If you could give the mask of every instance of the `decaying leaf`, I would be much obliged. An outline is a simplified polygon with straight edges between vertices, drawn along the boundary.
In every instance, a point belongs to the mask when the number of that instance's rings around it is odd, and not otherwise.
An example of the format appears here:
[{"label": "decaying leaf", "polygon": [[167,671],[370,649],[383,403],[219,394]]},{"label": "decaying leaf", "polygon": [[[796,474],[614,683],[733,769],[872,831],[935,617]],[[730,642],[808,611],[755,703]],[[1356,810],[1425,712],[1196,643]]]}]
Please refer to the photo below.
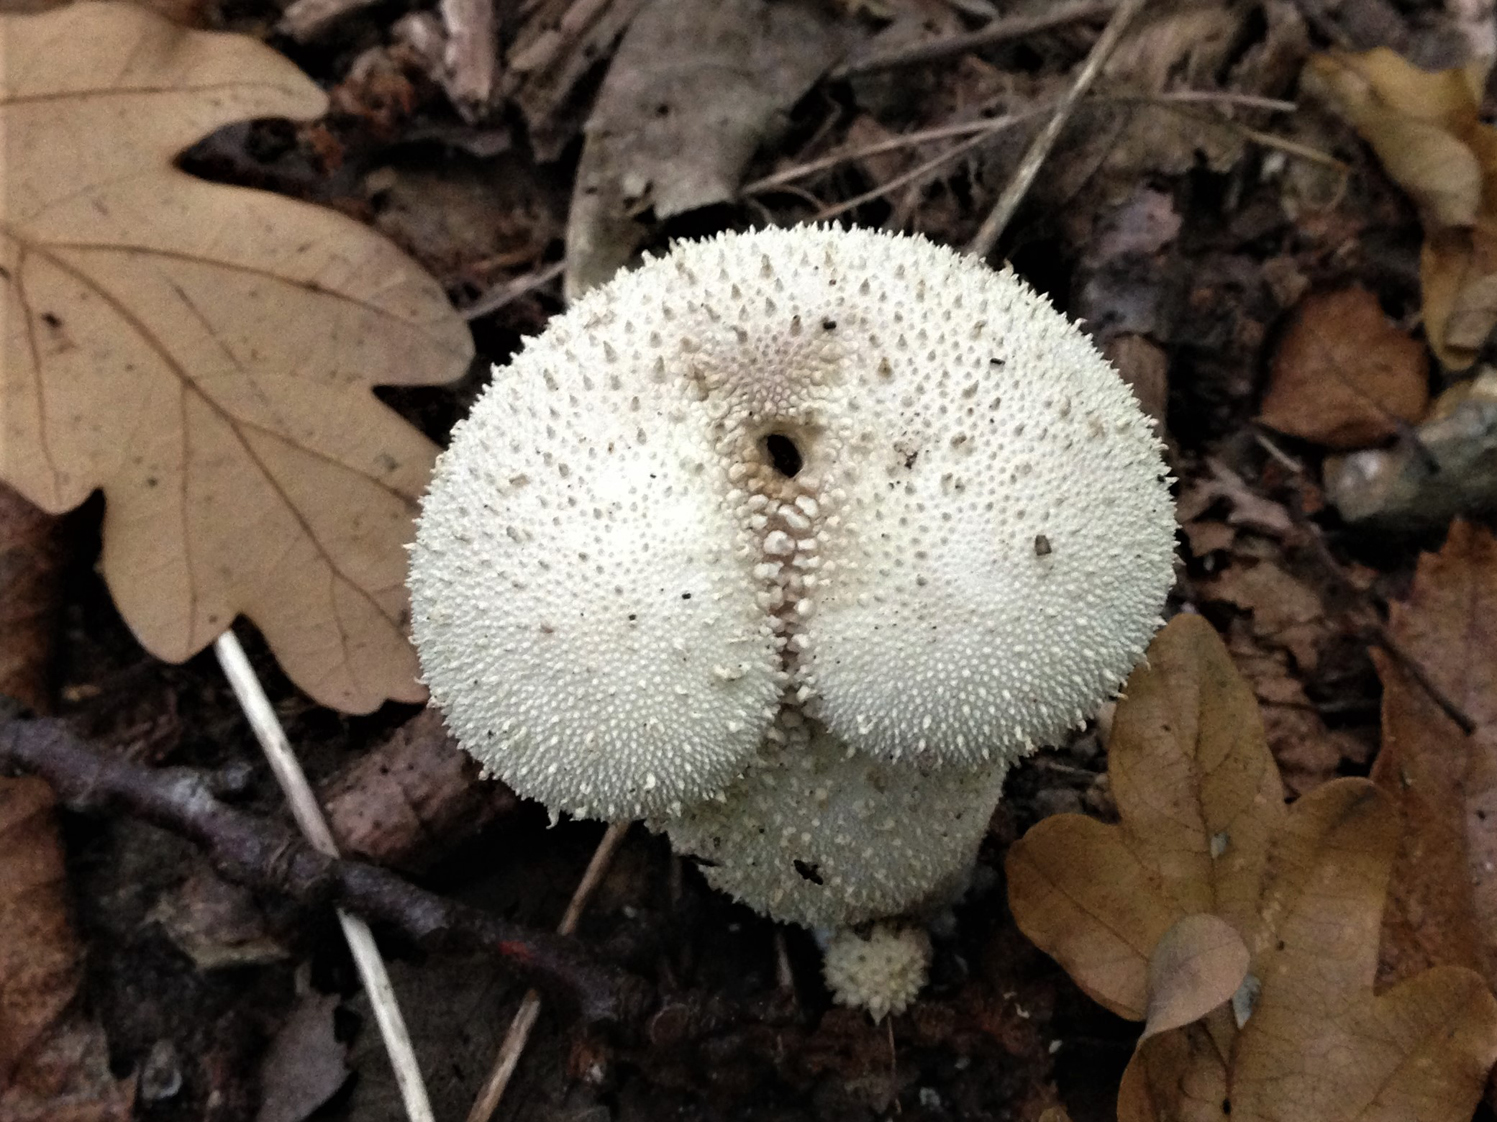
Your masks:
[{"label": "decaying leaf", "polygon": [[517,796],[497,780],[484,780],[475,761],[458,747],[445,730],[440,712],[427,708],[395,730],[387,739],[353,760],[318,786],[318,794],[341,852],[360,859],[405,870],[423,870],[518,804]]},{"label": "decaying leaf", "polygon": [[52,790],[41,779],[0,779],[0,1118],[24,1122],[66,1118],[75,1122],[124,1122],[132,1115],[134,1080],[115,1081],[109,1072],[107,1044],[101,1031],[71,1008],[81,980],[82,955],[69,921],[66,876],[53,813]]},{"label": "decaying leaf", "polygon": [[146,647],[160,657],[180,661],[208,644],[241,613],[259,626],[289,675],[317,700],[352,711],[368,711],[387,698],[418,699],[414,655],[405,638],[404,543],[435,452],[430,442],[370,395],[373,384],[434,384],[461,374],[471,353],[471,340],[434,281],[381,237],[337,214],[269,194],[198,181],[171,164],[178,151],[225,123],[263,116],[316,117],[325,96],[287,60],[248,37],[184,30],[132,5],[84,2],[36,16],[0,16],[6,189],[0,196],[0,269],[7,329],[0,354],[0,477],[46,511],[66,511],[101,486],[106,496],[102,568],[122,614]]},{"label": "decaying leaf", "polygon": [[78,950],[71,937],[68,920],[65,872],[52,818],[53,799],[48,785],[37,779],[0,779],[0,1085],[4,1085],[22,1057],[69,1004],[77,987]]},{"label": "decaying leaf", "polygon": [[1398,828],[1387,798],[1363,780],[1341,780],[1323,785],[1297,803],[1273,852],[1273,875],[1265,887],[1261,911],[1272,928],[1271,939],[1256,950],[1252,972],[1262,987],[1252,1013],[1232,1049],[1228,1081],[1233,1120],[1308,1119],[1368,1122],[1463,1122],[1471,1116],[1497,1051],[1497,1003],[1480,976],[1452,966],[1429,970],[1378,996],[1373,995],[1380,921]]},{"label": "decaying leaf", "polygon": [[1296,320],[1279,345],[1259,419],[1272,428],[1336,449],[1364,447],[1394,436],[1399,424],[1419,421],[1428,404],[1427,361],[1423,346],[1389,322],[1373,293],[1357,285],[1341,291],[1310,296],[1301,302]]},{"label": "decaying leaf", "polygon": [[649,209],[660,219],[733,198],[745,166],[763,142],[784,127],[789,109],[841,54],[844,40],[839,25],[824,6],[805,0],[771,3],[761,0],[650,0],[624,34],[587,124],[568,223],[565,289],[572,296],[607,280],[632,255],[645,230],[635,218]]},{"label": "decaying leaf", "polygon": [[1310,59],[1306,75],[1371,145],[1390,176],[1409,194],[1419,209],[1426,236],[1421,258],[1425,331],[1439,361],[1456,370],[1469,366],[1497,321],[1497,130],[1481,122],[1480,109],[1489,61],[1483,60],[1461,69],[1432,72],[1422,71],[1385,47],[1359,54],[1336,50]]},{"label": "decaying leaf", "polygon": [[1229,923],[1213,915],[1192,913],[1175,923],[1154,947],[1149,960],[1148,983],[1149,1003],[1141,1042],[1160,1033],[1195,1022],[1230,999],[1242,983],[1249,965],[1249,953],[1239,934]]},{"label": "decaying leaf", "polygon": [[337,996],[310,992],[301,996],[287,1019],[271,1042],[261,1063],[262,1102],[255,1122],[303,1122],[336,1093],[347,1080],[349,1072],[346,1062],[347,1047],[335,1035],[334,1015],[339,1000]]},{"label": "decaying leaf", "polygon": [[1431,683],[1477,725],[1468,736],[1403,666],[1381,652],[1374,652],[1383,686],[1383,743],[1372,778],[1399,803],[1403,830],[1384,927],[1383,966],[1385,977],[1398,980],[1433,964],[1469,965],[1497,984],[1497,843],[1491,824],[1497,820],[1497,541],[1489,531],[1466,522],[1455,522],[1441,552],[1423,556],[1408,600],[1392,606],[1389,627],[1401,650],[1416,662]]},{"label": "decaying leaf", "polygon": [[[1119,1091],[1120,1122],[1155,1122],[1162,1119],[1348,1122],[1457,1122],[1469,1118],[1497,1052],[1497,1002],[1477,973],[1457,967],[1435,967],[1375,997],[1379,926],[1397,839],[1397,819],[1386,796],[1367,780],[1344,779],[1322,784],[1287,810],[1251,695],[1213,629],[1197,616],[1179,616],[1154,640],[1147,665],[1134,672],[1115,717],[1108,755],[1121,823],[1110,827],[1078,815],[1055,815],[1030,831],[1009,853],[1010,904],[1021,929],[1058,960],[1088,993],[1105,993],[1116,1011],[1139,1018],[1146,1007],[1143,956],[1154,955],[1160,933],[1190,914],[1215,915],[1239,934],[1251,955],[1246,979],[1229,1005],[1141,1042]],[[1114,868],[1132,879],[1120,887]],[[1047,855],[1063,851],[1065,866]]]},{"label": "decaying leaf", "polygon": [[1215,578],[1203,584],[1201,595],[1204,600],[1229,603],[1252,614],[1252,632],[1258,638],[1292,652],[1300,668],[1307,670],[1314,668],[1318,658],[1318,645],[1326,630],[1324,606],[1316,590],[1267,559],[1256,562],[1236,562]]}]

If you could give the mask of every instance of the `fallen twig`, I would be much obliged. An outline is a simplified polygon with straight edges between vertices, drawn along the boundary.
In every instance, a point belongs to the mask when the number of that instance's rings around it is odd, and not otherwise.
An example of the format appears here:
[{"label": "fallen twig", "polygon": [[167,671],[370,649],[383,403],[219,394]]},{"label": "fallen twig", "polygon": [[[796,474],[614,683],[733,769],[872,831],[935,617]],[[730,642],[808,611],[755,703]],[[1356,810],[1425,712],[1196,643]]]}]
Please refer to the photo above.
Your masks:
[{"label": "fallen twig", "polygon": [[487,316],[529,293],[550,284],[562,276],[565,269],[565,261],[558,261],[541,267],[498,286],[481,296],[471,304],[461,309],[460,314],[469,321]]},{"label": "fallen twig", "polygon": [[[741,186],[738,197],[746,199],[758,194],[791,190],[790,184],[841,165],[885,153],[899,151],[945,139],[968,138],[982,140],[1051,111],[1059,104],[1058,99],[999,116],[945,123],[853,148],[846,148],[775,171]],[[1184,90],[1143,97],[1127,95],[1094,95],[1085,99],[1088,104],[1144,104],[1165,106],[1200,104],[1217,104],[1277,112],[1294,111],[1298,106],[1293,102],[1226,91]],[[876,198],[930,173],[971,149],[972,145],[959,143],[916,168],[851,200],[831,205],[824,211],[819,200],[813,200],[822,219]],[[1223,117],[1214,117],[1210,123],[1233,129],[1252,141],[1346,171],[1346,165],[1309,147],[1247,127]]]},{"label": "fallen twig", "polygon": [[934,157],[866,192],[823,208],[814,217],[814,222],[826,221],[849,210],[881,197],[907,185],[920,183],[959,157],[989,142],[1005,129],[1017,123],[1022,118],[1016,115],[994,120],[991,128],[951,146]]},{"label": "fallen twig", "polygon": [[89,814],[113,812],[133,815],[196,842],[223,877],[254,889],[281,893],[302,904],[337,906],[389,926],[424,949],[478,951],[499,956],[554,998],[574,1007],[589,1021],[628,1020],[642,1013],[647,994],[641,981],[589,959],[573,940],[520,926],[421,889],[385,869],[320,854],[286,826],[250,815],[217,801],[203,775],[184,768],[154,769],[115,759],[91,748],[59,720],[0,720],[0,768],[20,770],[45,777],[68,809]]},{"label": "fallen twig", "polygon": [[[467,1122],[488,1122],[498,1105],[532,1032],[540,1011],[541,997],[538,991],[532,989],[526,992],[502,1042],[487,1080],[467,1117]],[[557,930],[559,935],[570,936],[574,933],[587,902],[605,874],[619,845],[628,831],[629,822],[611,824],[600,841],[570,901]]]},{"label": "fallen twig", "polygon": [[1089,88],[1132,20],[1144,5],[1145,0],[1121,0],[1047,124],[1034,139],[1011,180],[967,248],[971,255],[985,259],[991,252],[1053,147],[1076,105]]},{"label": "fallen twig", "polygon": [[836,80],[939,61],[983,47],[1014,40],[1074,23],[1106,17],[1117,7],[1116,0],[1109,2],[1090,2],[1078,3],[1040,15],[1018,16],[997,19],[971,32],[929,40],[850,60],[831,71],[829,78]]}]

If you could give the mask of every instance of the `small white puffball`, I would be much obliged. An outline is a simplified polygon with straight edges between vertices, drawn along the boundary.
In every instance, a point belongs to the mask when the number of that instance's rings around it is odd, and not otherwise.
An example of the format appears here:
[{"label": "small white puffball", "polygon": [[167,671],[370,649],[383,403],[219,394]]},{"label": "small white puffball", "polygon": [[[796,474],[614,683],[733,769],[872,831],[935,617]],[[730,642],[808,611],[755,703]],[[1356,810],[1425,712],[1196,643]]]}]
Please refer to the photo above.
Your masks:
[{"label": "small white puffball", "polygon": [[823,975],[835,1002],[840,1005],[867,1010],[876,1023],[889,1014],[900,1014],[912,1003],[927,980],[932,951],[928,936],[920,928],[879,924],[865,937],[850,929],[840,931],[830,941],[824,953]]},{"label": "small white puffball", "polygon": [[651,825],[667,831],[675,851],[702,858],[701,870],[708,883],[766,916],[811,927],[841,927],[939,902],[961,890],[1002,792],[1006,760],[975,767],[924,767],[881,760],[854,751],[811,721],[786,728],[779,722],[761,758],[718,800],[706,800],[684,809],[680,815]]},{"label": "small white puffball", "polygon": [[[609,819],[691,813],[750,776],[796,791],[754,758],[778,759],[773,733],[792,716],[866,761],[909,769],[918,787],[950,769],[992,777],[1034,744],[1054,741],[1116,689],[1152,636],[1172,577],[1174,525],[1159,444],[1126,387],[1081,333],[1018,278],[921,239],[860,230],[804,228],[764,230],[682,245],[583,297],[499,372],[440,459],[419,523],[411,570],[413,629],[427,684],[460,743],[508,783],[556,811]],[[924,829],[905,820],[890,828],[891,839]]]}]

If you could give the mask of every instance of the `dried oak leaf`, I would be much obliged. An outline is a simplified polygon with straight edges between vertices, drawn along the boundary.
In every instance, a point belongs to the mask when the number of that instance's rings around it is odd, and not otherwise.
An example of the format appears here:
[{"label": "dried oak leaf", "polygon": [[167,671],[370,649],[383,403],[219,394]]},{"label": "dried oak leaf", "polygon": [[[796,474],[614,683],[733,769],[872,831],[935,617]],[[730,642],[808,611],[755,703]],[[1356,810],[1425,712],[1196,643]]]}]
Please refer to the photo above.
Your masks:
[{"label": "dried oak leaf", "polygon": [[1452,369],[1468,368],[1497,321],[1497,130],[1481,122],[1480,113],[1488,63],[1478,62],[1464,68],[1434,72],[1422,71],[1385,47],[1359,54],[1335,50],[1312,58],[1306,68],[1307,85],[1318,88],[1375,151],[1387,172],[1409,195],[1420,210],[1425,236],[1421,259],[1423,314],[1427,340],[1441,362]]},{"label": "dried oak leaf", "polygon": [[1246,940],[1254,931],[1268,841],[1284,813],[1282,787],[1264,742],[1255,699],[1210,625],[1198,616],[1181,615],[1169,624],[1149,647],[1148,668],[1134,671],[1116,711],[1109,744],[1109,775],[1121,822],[1113,827],[1081,815],[1061,814],[1042,820],[1011,848],[1007,860],[1011,908],[1022,931],[1056,959],[1088,995],[1121,1016],[1143,1020],[1149,1006],[1149,961],[1163,935],[1186,915],[1213,914],[1228,921]]},{"label": "dried oak leaf", "polygon": [[1031,830],[1009,853],[1010,903],[1020,928],[1060,962],[1084,990],[1124,1016],[1142,1017],[1148,1003],[1147,964],[1164,933],[1187,915],[1213,914],[1234,928],[1251,955],[1248,973],[1231,1001],[1198,1021],[1142,1040],[1118,1092],[1120,1122],[1169,1119],[1340,1122],[1451,1121],[1469,1119],[1497,1050],[1497,1001],[1477,974],[1454,966],[1428,970],[1385,994],[1374,995],[1379,926],[1398,832],[1388,799],[1368,780],[1344,779],[1324,784],[1287,809],[1253,698],[1212,628],[1197,616],[1180,616],[1155,638],[1147,667],[1134,671],[1114,720],[1109,767],[1121,822],[1111,827],[1077,815],[1055,815]]},{"label": "dried oak leaf", "polygon": [[1476,725],[1467,735],[1401,663],[1373,651],[1383,686],[1383,743],[1371,777],[1398,803],[1403,828],[1383,934],[1382,976],[1396,980],[1433,964],[1469,965],[1497,985],[1497,785],[1497,540],[1487,529],[1457,520],[1439,553],[1422,556],[1408,600],[1391,606],[1389,628],[1402,653],[1414,661],[1437,690]]},{"label": "dried oak leaf", "polygon": [[49,786],[39,779],[0,779],[0,1119],[15,1122],[127,1122],[134,1102],[134,1078],[116,1082],[109,1071],[107,1043],[98,1027],[71,1007],[81,979],[82,957],[69,920],[66,875],[53,812],[54,800]]},{"label": "dried oak leaf", "polygon": [[269,194],[199,181],[172,166],[177,152],[223,124],[263,116],[316,117],[325,96],[288,61],[249,37],[184,30],[129,4],[83,2],[38,16],[0,16],[0,132],[5,138],[6,190],[0,193],[0,271],[6,328],[0,351],[0,478],[47,511],[69,510],[101,486],[106,498],[102,568],[121,613],[145,646],[159,657],[180,661],[206,646],[241,613],[259,626],[288,674],[315,699],[351,711],[369,711],[386,698],[420,699],[414,655],[405,637],[404,551],[436,448],[369,392],[374,384],[436,384],[463,372],[472,342],[435,282],[380,236],[332,212]]},{"label": "dried oak leaf", "polygon": [[1362,448],[1394,436],[1400,423],[1418,422],[1428,406],[1428,368],[1425,347],[1389,322],[1373,293],[1355,286],[1343,290],[1306,297],[1300,304],[1297,317],[1278,347],[1259,420],[1274,429],[1336,449]]}]

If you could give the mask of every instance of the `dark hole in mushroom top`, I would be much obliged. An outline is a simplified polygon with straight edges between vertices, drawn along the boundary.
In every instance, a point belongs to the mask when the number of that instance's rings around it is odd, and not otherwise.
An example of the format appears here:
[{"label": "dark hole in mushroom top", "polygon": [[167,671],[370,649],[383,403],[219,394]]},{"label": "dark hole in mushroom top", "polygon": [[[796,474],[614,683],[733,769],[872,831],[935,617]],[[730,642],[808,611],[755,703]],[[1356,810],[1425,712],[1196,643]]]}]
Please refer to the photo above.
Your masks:
[{"label": "dark hole in mushroom top", "polygon": [[787,478],[794,477],[803,467],[803,457],[798,447],[791,438],[781,433],[771,433],[764,437],[764,449],[776,471]]}]

